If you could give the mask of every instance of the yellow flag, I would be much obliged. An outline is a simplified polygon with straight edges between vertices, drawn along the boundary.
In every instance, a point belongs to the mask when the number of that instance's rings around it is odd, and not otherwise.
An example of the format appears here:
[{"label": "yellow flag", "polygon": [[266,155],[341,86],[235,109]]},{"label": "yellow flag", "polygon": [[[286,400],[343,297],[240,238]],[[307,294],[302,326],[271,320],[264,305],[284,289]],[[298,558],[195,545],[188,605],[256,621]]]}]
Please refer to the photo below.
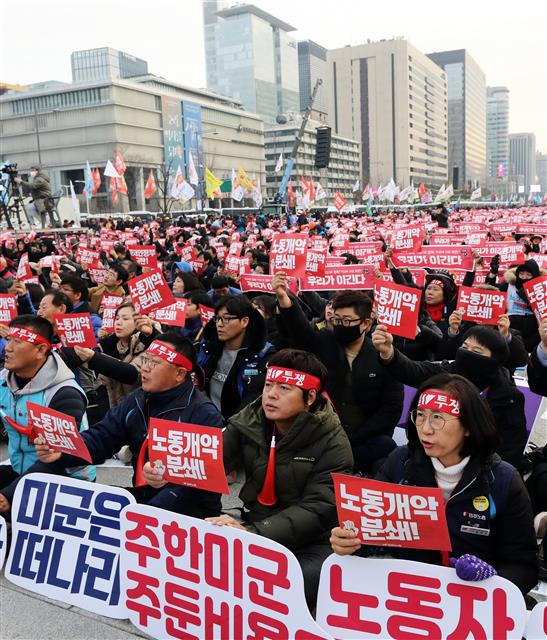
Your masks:
[{"label": "yellow flag", "polygon": [[238,173],[238,177],[240,185],[244,187],[246,190],[251,191],[253,187],[253,186],[249,178],[243,168],[239,168]]},{"label": "yellow flag", "polygon": [[205,175],[206,183],[206,193],[208,198],[214,198],[214,192],[219,188],[223,181],[219,179],[211,172],[209,168],[206,167]]}]

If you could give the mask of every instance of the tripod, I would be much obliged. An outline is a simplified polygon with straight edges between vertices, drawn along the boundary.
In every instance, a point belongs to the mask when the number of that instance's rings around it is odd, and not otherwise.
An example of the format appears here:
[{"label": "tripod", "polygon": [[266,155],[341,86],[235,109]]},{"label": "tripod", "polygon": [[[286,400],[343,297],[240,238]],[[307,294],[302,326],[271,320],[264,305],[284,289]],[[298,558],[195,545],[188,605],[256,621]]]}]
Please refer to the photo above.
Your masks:
[{"label": "tripod", "polygon": [[13,230],[11,217],[14,213],[17,217],[19,228],[21,225],[21,210],[22,210],[30,226],[32,226],[28,217],[23,201],[19,185],[15,184],[14,177],[10,175],[7,190],[7,194],[2,198],[0,198],[0,221],[3,215],[10,230]]}]

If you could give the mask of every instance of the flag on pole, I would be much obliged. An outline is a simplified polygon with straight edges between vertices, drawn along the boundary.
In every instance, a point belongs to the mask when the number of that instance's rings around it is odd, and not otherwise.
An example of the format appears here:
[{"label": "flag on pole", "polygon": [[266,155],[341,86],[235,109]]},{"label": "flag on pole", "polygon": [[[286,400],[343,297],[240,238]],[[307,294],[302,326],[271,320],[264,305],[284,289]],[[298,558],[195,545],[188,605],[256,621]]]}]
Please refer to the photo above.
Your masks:
[{"label": "flag on pole", "polygon": [[315,201],[319,201],[326,198],[328,196],[319,181],[315,186]]},{"label": "flag on pole", "polygon": [[256,179],[253,179],[253,199],[257,208],[259,208],[262,206],[263,200],[259,183]]},{"label": "flag on pole", "polygon": [[107,177],[115,178],[119,178],[120,176],[114,167],[114,166],[110,160],[108,160],[104,171],[104,175]]},{"label": "flag on pole", "polygon": [[193,153],[189,152],[189,160],[188,179],[189,183],[197,186],[199,182],[198,173],[197,173],[192,154]]},{"label": "flag on pole", "polygon": [[116,180],[116,187],[118,192],[124,195],[128,194],[127,186],[123,175],[120,175],[122,176],[114,180]]},{"label": "flag on pole", "polygon": [[123,156],[120,150],[117,148],[115,152],[115,158],[114,165],[117,172],[121,177],[125,172],[126,168],[126,164],[124,160]]},{"label": "flag on pole", "polygon": [[117,179],[111,176],[110,181],[110,188],[112,204],[117,204],[117,203],[119,199],[117,187]]},{"label": "flag on pole", "polygon": [[275,167],[275,171],[276,173],[280,171],[283,166],[283,153],[281,153],[278,159]]},{"label": "flag on pole", "polygon": [[177,171],[170,190],[170,196],[175,199],[185,201],[189,200],[194,196],[195,192],[191,185],[184,179],[180,165],[177,167]]},{"label": "flag on pole", "polygon": [[435,202],[442,202],[446,190],[445,185],[444,183],[443,183],[438,192],[436,197],[435,198]]},{"label": "flag on pole", "polygon": [[232,199],[237,202],[239,202],[243,199],[244,195],[244,190],[240,183],[236,173],[234,169],[232,169]]},{"label": "flag on pole", "polygon": [[101,184],[101,180],[100,173],[98,168],[94,168],[96,169],[93,169],[93,179],[94,185],[92,195],[95,196],[99,189]]},{"label": "flag on pole", "polygon": [[309,186],[310,203],[314,202],[316,198],[316,191],[315,186],[313,182],[313,178],[310,177]]},{"label": "flag on pole", "polygon": [[72,181],[70,181],[70,188],[71,198],[74,214],[78,225],[80,225],[80,206],[79,201],[76,195]]},{"label": "flag on pole", "polygon": [[[219,179],[212,173],[210,169],[206,167],[205,173],[206,187],[206,193],[208,198],[213,198],[215,191],[219,188],[223,181]],[[247,179],[249,183],[249,190],[252,191],[252,183]]]},{"label": "flag on pole", "polygon": [[368,199],[371,194],[370,184],[367,184],[362,193],[363,199]]},{"label": "flag on pole", "polygon": [[359,191],[360,187],[360,181],[358,180],[357,179],[353,185],[352,190],[354,192],[355,192]]},{"label": "flag on pole", "polygon": [[155,178],[152,170],[150,170],[149,174],[144,191],[144,195],[145,199],[151,199],[155,193],[157,189]]},{"label": "flag on pole", "polygon": [[252,184],[248,176],[244,170],[243,168],[239,168],[238,173],[238,179],[241,186],[247,191],[252,191]]},{"label": "flag on pole", "polygon": [[90,200],[93,195],[94,183],[93,176],[89,162],[90,161],[86,161],[85,187],[85,194],[87,199]]},{"label": "flag on pole", "polygon": [[426,188],[425,187],[424,182],[421,182],[418,189],[418,193],[420,197],[424,196],[426,192]]}]

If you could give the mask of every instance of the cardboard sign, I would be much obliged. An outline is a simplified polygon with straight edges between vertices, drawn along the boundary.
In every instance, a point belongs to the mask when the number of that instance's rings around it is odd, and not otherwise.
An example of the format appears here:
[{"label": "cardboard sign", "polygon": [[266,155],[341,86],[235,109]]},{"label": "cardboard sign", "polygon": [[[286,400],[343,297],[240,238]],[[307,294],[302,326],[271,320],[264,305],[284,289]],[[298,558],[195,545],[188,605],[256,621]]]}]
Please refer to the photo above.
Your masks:
[{"label": "cardboard sign", "polygon": [[27,402],[28,425],[32,430],[35,438],[42,438],[52,450],[76,456],[92,463],[91,457],[78,429],[75,419],[71,416],[63,413],[31,402]]},{"label": "cardboard sign", "polygon": [[374,290],[374,299],[377,322],[387,326],[389,333],[414,340],[416,336],[422,290],[397,284],[387,281],[376,282]]},{"label": "cardboard sign", "polygon": [[438,246],[423,246],[419,253],[394,251],[392,258],[394,265],[398,267],[404,266],[415,267],[443,268],[445,269],[458,268],[466,270],[471,270],[473,266],[472,248],[465,246],[440,245]]},{"label": "cardboard sign", "polygon": [[204,305],[199,305],[199,309],[201,321],[203,326],[207,324],[214,317],[215,313],[214,308],[208,307]]},{"label": "cardboard sign", "polygon": [[84,313],[80,314],[54,314],[54,323],[56,331],[64,347],[72,347],[77,346],[91,348],[97,347],[97,344],[94,332],[90,313]]},{"label": "cardboard sign", "polygon": [[[241,290],[244,292],[251,291],[259,291],[274,294],[272,286],[272,276],[265,274],[256,274],[252,273],[241,276],[240,283]],[[297,279],[289,276],[287,279],[289,290],[296,295],[298,291]]]},{"label": "cardboard sign", "polygon": [[127,283],[132,301],[137,311],[142,314],[146,314],[162,307],[174,304],[175,300],[173,294],[160,270],[157,269],[131,279]]},{"label": "cardboard sign", "polygon": [[230,494],[223,462],[222,428],[151,418],[150,421],[148,450],[150,462],[156,469],[163,472],[163,478],[173,483],[225,494]]},{"label": "cardboard sign", "polygon": [[0,324],[6,325],[18,315],[17,302],[15,295],[7,294],[0,294]]},{"label": "cardboard sign", "polygon": [[305,602],[301,569],[294,555],[284,546],[265,537],[229,527],[218,527],[204,521],[144,505],[127,507],[122,515],[122,535],[121,590],[130,621],[140,630],[156,639],[175,638],[261,639],[330,640],[331,636],[322,631],[311,617]]},{"label": "cardboard sign", "polygon": [[461,286],[458,293],[457,310],[463,309],[463,321],[470,321],[487,325],[496,325],[500,316],[506,313],[507,297],[507,292],[485,290],[471,287]]},{"label": "cardboard sign", "polygon": [[305,235],[297,233],[289,233],[287,234],[277,234],[273,236],[270,254],[270,273],[274,274],[281,271],[290,276],[297,276],[305,272],[307,245],[308,240]]},{"label": "cardboard sign", "polygon": [[158,266],[156,251],[156,247],[153,245],[143,246],[136,246],[131,249],[131,258],[140,266],[152,269],[156,269]]},{"label": "cardboard sign", "polygon": [[451,550],[451,545],[441,489],[409,486],[337,474],[332,474],[335,491],[338,517],[341,527],[355,531],[362,544],[377,546],[389,546],[433,550]]},{"label": "cardboard sign", "polygon": [[172,305],[158,309],[150,314],[153,319],[161,324],[179,327],[183,327],[185,323],[186,319],[187,305],[188,303],[186,299],[175,299],[175,303]]},{"label": "cardboard sign", "polygon": [[302,276],[299,281],[301,291],[325,291],[345,289],[368,290],[373,290],[375,281],[373,265],[339,265],[332,267],[327,265],[324,276],[306,275]]},{"label": "cardboard sign", "polygon": [[526,614],[524,599],[518,588],[507,580],[497,576],[478,582],[467,582],[458,578],[454,569],[424,563],[389,559],[370,559],[351,556],[342,557],[332,554],[322,565],[316,617],[318,624],[336,638],[350,638],[354,640],[385,640],[389,638],[410,640],[439,638],[455,640],[472,639],[520,640],[524,629]]},{"label": "cardboard sign", "polygon": [[0,516],[0,570],[2,570],[4,565],[5,557],[7,549],[7,525],[4,517]]},{"label": "cardboard sign", "polygon": [[547,276],[540,276],[540,277],[532,279],[524,283],[524,287],[530,306],[536,317],[538,324],[540,324],[543,319],[547,317]]},{"label": "cardboard sign", "polygon": [[135,504],[135,500],[125,489],[47,474],[31,474],[22,478],[17,485],[12,506],[12,542],[4,576],[11,582],[31,591],[98,614],[121,619],[127,618],[127,610],[119,589],[120,537],[120,513],[125,506]]}]

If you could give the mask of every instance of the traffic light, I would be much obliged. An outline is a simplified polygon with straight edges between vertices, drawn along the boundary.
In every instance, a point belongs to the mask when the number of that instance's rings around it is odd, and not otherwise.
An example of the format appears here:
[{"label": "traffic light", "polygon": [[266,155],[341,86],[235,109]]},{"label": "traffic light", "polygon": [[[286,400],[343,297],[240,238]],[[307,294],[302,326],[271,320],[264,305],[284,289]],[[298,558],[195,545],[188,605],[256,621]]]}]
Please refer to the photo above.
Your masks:
[{"label": "traffic light", "polygon": [[331,128],[326,126],[316,128],[316,144],[315,167],[319,169],[328,167],[330,159],[331,137]]}]

